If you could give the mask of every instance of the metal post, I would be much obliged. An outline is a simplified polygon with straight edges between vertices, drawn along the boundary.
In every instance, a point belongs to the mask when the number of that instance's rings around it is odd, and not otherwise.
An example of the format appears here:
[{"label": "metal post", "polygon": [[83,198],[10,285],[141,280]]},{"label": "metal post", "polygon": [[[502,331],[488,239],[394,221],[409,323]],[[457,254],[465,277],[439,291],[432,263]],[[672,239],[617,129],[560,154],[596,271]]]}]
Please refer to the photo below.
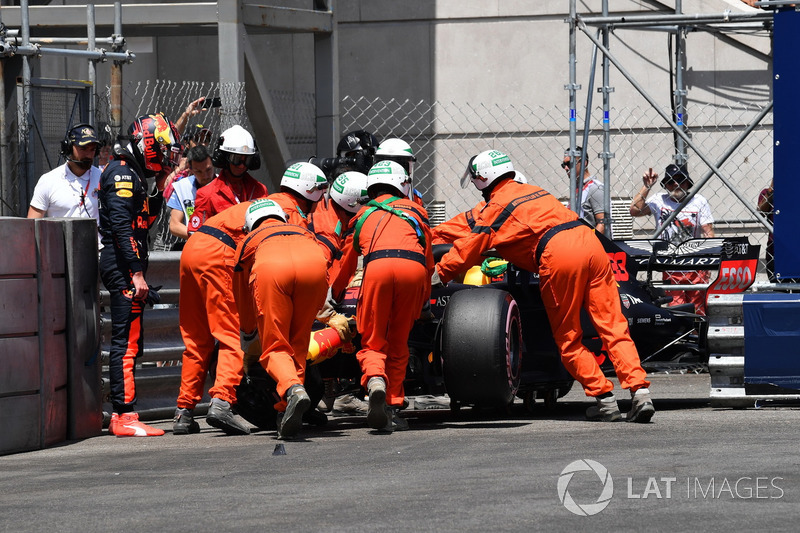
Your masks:
[{"label": "metal post", "polygon": [[[587,101],[584,122],[584,126],[581,145],[583,149],[580,160],[582,172],[586,169],[588,140],[589,132],[591,125],[591,120],[596,67],[597,57],[597,49],[596,45],[593,49],[590,71],[589,81],[587,89]],[[583,176],[582,174],[577,177],[577,189],[582,188]]]},{"label": "metal post", "polygon": [[[577,0],[570,0],[569,31],[569,84],[565,87],[569,92],[569,154],[570,160],[575,161],[577,156],[576,143],[576,110],[577,90],[581,87],[576,84],[576,37],[577,39],[576,28],[577,17],[576,6]],[[577,184],[576,165],[572,164],[570,170],[570,207],[574,212],[578,212]]]},{"label": "metal post", "polygon": [[[743,204],[757,220],[763,220],[749,200],[743,197],[730,181],[710,159],[697,148],[685,132],[674,123],[658,104],[610,52],[604,45],[594,38],[583,23],[579,22],[578,26],[581,30],[609,59],[619,71],[648,102],[651,106],[678,135],[682,137],[687,146],[693,150],[698,156]],[[681,212],[677,210],[671,213],[668,219],[663,222],[662,227],[666,226]],[[686,196],[690,198],[699,191],[699,184],[695,184]],[[661,232],[657,231],[654,236],[655,239]]]},{"label": "metal post", "polygon": [[[112,130],[112,139],[121,134],[122,120],[122,68],[123,62],[119,61],[114,61],[111,67],[110,79],[111,103],[110,116],[111,122],[110,126]],[[121,2],[118,1],[114,3],[114,43],[112,47],[113,52],[118,52],[124,47],[124,39],[122,39],[122,13]]]},{"label": "metal post", "polygon": [[[684,76],[686,56],[685,53],[685,27],[679,25],[676,34],[676,41],[675,58],[676,62],[675,73],[675,78],[676,82],[674,98],[675,106],[675,118],[677,126],[685,132],[685,100],[687,93],[684,84]],[[685,144],[682,138],[679,135],[676,139],[676,146],[675,163],[679,166],[685,164],[688,159]],[[682,0],[676,0],[675,15],[682,15]]]},{"label": "metal post", "polygon": [[[603,77],[602,86],[600,90],[603,96],[603,118],[602,122],[603,132],[603,152],[601,156],[603,163],[604,205],[604,215],[605,219],[604,234],[611,239],[612,235],[612,225],[613,223],[611,205],[611,187],[610,160],[615,156],[610,151],[610,94],[614,89],[610,87],[609,68],[609,62],[607,57],[603,55],[602,63]],[[610,45],[610,29],[607,25],[602,28],[603,45],[608,49]],[[602,11],[604,16],[608,16],[608,0],[603,0]]]},{"label": "metal post", "polygon": [[[18,177],[19,195],[18,202],[21,210],[26,205],[28,184],[35,171],[33,157],[30,153],[31,145],[31,120],[32,114],[31,87],[31,75],[30,60],[27,56],[23,56],[22,77],[22,101],[18,103],[20,109],[18,127],[19,149],[19,170]],[[30,34],[28,0],[20,0],[22,42],[23,46],[29,46]]]},{"label": "metal post", "polygon": [[[95,103],[96,81],[96,64],[94,59],[88,59],[88,80],[90,84],[89,89],[88,120],[87,122],[93,125],[95,124]],[[95,12],[93,4],[87,4],[87,51],[92,52],[96,50],[95,35]]]}]

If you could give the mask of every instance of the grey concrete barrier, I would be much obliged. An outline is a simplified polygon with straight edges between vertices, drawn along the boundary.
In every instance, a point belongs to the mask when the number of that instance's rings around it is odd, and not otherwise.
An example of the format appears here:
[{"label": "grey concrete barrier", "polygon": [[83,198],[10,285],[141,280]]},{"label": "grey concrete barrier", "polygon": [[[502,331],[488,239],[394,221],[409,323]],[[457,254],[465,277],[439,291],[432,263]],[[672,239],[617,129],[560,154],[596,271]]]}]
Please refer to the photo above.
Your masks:
[{"label": "grey concrete barrier", "polygon": [[[93,220],[40,219],[36,220],[2,217],[0,221],[0,240],[7,251],[0,258],[0,429],[0,453],[9,453],[46,447],[71,438],[80,438],[99,433],[99,365],[91,356],[97,353],[96,300],[97,296],[96,255],[96,226]],[[93,363],[96,377],[91,377]]]}]

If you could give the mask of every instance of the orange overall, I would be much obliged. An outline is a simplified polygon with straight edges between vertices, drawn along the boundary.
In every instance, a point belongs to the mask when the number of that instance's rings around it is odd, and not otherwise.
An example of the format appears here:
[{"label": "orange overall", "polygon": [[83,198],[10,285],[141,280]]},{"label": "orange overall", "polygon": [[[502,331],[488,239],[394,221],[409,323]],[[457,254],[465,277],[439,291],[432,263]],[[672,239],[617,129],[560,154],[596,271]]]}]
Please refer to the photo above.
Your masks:
[{"label": "orange overall", "polygon": [[293,385],[304,383],[305,367],[313,321],[325,300],[328,286],[326,273],[328,262],[321,247],[311,233],[301,227],[267,219],[240,244],[236,252],[236,265],[234,275],[234,291],[240,312],[241,330],[247,332],[258,329],[262,352],[259,362],[277,383],[277,391],[282,400],[274,405],[278,412],[286,410],[285,392]]},{"label": "orange overall", "polygon": [[[369,207],[362,208],[349,225],[354,228],[360,218],[366,217],[358,236],[360,251],[364,256],[364,272],[357,310],[357,325],[362,337],[362,348],[357,355],[362,371],[361,385],[365,387],[370,377],[381,377],[387,382],[387,405],[401,406],[404,399],[404,382],[409,357],[408,336],[430,293],[429,279],[433,271],[433,259],[431,251],[431,238],[426,211],[410,200],[397,198],[386,204],[415,219],[422,235],[420,239],[411,224],[397,215],[378,209],[368,213]],[[341,269],[332,286],[333,296],[340,297],[356,269],[359,252],[353,245],[353,238],[347,238]],[[379,203],[393,198],[387,194],[375,198]]]},{"label": "orange overall", "polygon": [[443,244],[450,244],[454,242],[458,239],[467,235],[471,232],[475,224],[475,220],[479,217],[481,211],[486,204],[486,201],[481,201],[477,206],[468,211],[462,213],[443,223],[431,228],[433,241],[432,245]]},{"label": "orange overall", "polygon": [[181,254],[180,267],[180,329],[185,347],[182,361],[181,384],[177,404],[179,408],[193,409],[200,401],[215,342],[219,341],[219,352],[214,386],[209,391],[211,396],[235,404],[236,400],[235,387],[241,382],[243,353],[240,346],[238,309],[234,300],[232,280],[235,248],[244,238],[243,226],[246,212],[252,202],[243,202],[227,209],[207,220],[188,240]]},{"label": "orange overall", "polygon": [[308,212],[312,209],[305,210],[299,204],[301,203],[313,206],[308,200],[295,198],[294,195],[288,192],[278,192],[267,196],[267,199],[274,201],[283,209],[287,217],[287,223],[307,228],[309,223],[309,219]]},{"label": "orange overall", "polygon": [[608,352],[622,387],[633,391],[649,385],[635,346],[630,337],[627,322],[622,314],[619,296],[607,255],[591,229],[577,221],[577,215],[563,206],[556,198],[537,186],[517,183],[509,178],[499,182],[490,193],[490,198],[470,235],[455,242],[453,248],[442,258],[437,267],[442,280],[446,282],[477,260],[482,251],[495,247],[501,256],[520,268],[539,273],[541,293],[556,344],[559,348],[564,366],[583,387],[588,396],[598,396],[612,390],[614,385],[606,378],[589,350],[583,345],[580,318],[581,307],[586,309]]},{"label": "orange overall", "polygon": [[344,243],[345,235],[345,228],[342,221],[337,214],[333,207],[333,201],[329,198],[325,198],[317,202],[311,216],[311,221],[309,224],[308,229],[313,232],[320,243],[328,251],[328,255],[331,259],[332,265],[329,271],[329,279],[335,279],[341,267],[342,250]]}]

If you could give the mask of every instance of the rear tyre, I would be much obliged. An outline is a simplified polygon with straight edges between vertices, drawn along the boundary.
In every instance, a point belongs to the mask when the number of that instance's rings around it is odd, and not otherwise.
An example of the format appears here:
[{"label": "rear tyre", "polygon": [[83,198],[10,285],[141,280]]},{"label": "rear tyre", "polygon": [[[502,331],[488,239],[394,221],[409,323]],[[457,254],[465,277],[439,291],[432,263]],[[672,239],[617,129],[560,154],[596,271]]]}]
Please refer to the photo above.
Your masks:
[{"label": "rear tyre", "polygon": [[513,402],[520,380],[522,345],[520,312],[515,300],[507,291],[488,289],[468,289],[454,293],[449,300],[441,326],[441,351],[444,381],[447,392],[452,399],[462,404],[492,407],[504,407]]}]

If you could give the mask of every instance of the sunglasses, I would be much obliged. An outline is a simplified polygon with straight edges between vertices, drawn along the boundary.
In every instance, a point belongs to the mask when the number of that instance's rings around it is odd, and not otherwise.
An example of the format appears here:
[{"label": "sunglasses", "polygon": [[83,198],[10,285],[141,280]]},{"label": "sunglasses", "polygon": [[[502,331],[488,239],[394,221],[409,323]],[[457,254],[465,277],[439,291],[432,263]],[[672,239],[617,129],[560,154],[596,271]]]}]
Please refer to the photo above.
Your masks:
[{"label": "sunglasses", "polygon": [[248,166],[252,160],[253,156],[252,154],[230,154],[229,157],[229,164],[232,166],[236,166],[243,165]]}]

